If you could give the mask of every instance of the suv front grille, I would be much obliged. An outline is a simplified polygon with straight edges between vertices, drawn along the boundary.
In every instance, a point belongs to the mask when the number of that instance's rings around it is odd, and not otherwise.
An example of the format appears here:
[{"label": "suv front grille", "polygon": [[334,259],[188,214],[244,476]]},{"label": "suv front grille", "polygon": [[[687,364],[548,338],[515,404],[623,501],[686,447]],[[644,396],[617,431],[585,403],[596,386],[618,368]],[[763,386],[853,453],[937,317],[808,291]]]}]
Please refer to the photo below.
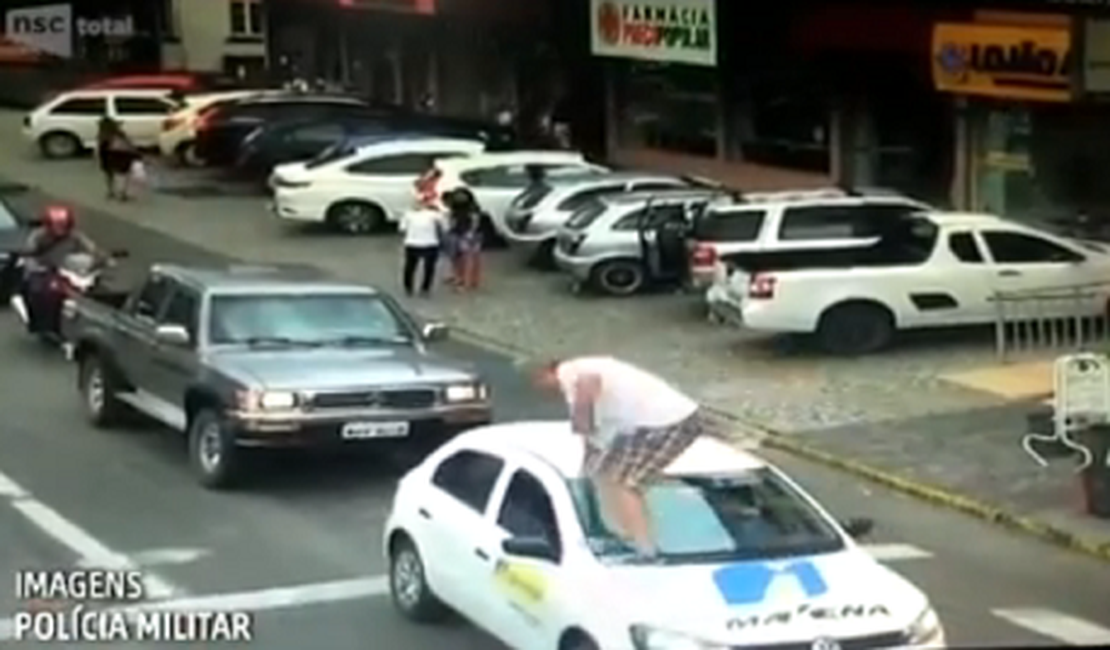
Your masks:
[{"label": "suv front grille", "polygon": [[[905,634],[898,632],[889,633],[839,639],[835,639],[836,644],[840,650],[881,650],[907,646],[908,640]],[[777,644],[747,646],[737,646],[732,650],[813,650],[814,642],[796,642]]]},{"label": "suv front grille", "polygon": [[326,393],[320,393],[311,398],[308,404],[309,408],[318,409],[369,408],[415,409],[426,408],[436,405],[437,400],[437,391],[430,389],[388,389]]}]

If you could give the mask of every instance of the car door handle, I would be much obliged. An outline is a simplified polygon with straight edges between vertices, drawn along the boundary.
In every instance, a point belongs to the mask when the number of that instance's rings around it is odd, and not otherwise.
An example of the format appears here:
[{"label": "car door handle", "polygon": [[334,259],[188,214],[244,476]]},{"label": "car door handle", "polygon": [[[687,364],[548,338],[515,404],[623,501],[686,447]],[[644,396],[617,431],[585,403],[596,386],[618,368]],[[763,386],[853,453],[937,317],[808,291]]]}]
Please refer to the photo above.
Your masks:
[{"label": "car door handle", "polygon": [[428,510],[424,508],[418,508],[418,515],[425,519],[431,520],[432,516]]},{"label": "car door handle", "polygon": [[475,555],[484,561],[490,561],[490,555],[480,548],[476,548],[474,551]]},{"label": "car door handle", "polygon": [[1021,271],[1011,270],[1003,270],[1005,271],[1000,271],[998,275],[1001,277],[1018,277],[1022,275]]}]

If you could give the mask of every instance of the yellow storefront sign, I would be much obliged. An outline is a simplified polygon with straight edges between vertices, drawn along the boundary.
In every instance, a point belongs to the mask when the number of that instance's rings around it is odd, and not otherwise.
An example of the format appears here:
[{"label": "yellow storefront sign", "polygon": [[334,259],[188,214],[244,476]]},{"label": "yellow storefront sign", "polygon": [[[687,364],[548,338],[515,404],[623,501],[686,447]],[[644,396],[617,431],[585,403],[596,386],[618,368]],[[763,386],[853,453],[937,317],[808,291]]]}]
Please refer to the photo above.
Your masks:
[{"label": "yellow storefront sign", "polygon": [[1054,27],[940,23],[934,25],[931,63],[933,80],[937,90],[960,94],[1040,101],[1065,102],[1072,100],[1072,57],[1069,29]]}]

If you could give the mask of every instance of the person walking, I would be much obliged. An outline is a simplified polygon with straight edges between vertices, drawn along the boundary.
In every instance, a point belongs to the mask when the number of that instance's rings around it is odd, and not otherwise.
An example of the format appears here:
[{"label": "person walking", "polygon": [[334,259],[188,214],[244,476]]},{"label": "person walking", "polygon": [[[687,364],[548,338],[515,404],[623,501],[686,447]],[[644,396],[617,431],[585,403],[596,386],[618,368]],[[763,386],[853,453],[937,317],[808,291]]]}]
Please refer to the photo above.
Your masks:
[{"label": "person walking", "polygon": [[105,141],[104,145],[106,174],[110,174],[110,184],[108,198],[126,201],[130,199],[130,191],[133,170],[140,157],[138,150],[117,122],[106,117],[113,125],[105,127]]},{"label": "person walking", "polygon": [[447,248],[451,257],[453,274],[450,282],[459,290],[470,291],[479,289],[481,277],[481,259],[483,244],[481,227],[483,215],[472,192],[465,188],[459,188],[449,193],[446,200],[449,210],[448,241]]},{"label": "person walking", "polygon": [[428,295],[431,291],[435,276],[435,270],[446,230],[443,215],[436,207],[435,203],[426,195],[421,195],[413,209],[403,214],[399,227],[403,234],[403,266],[402,275],[403,285],[406,295],[410,296],[414,294],[416,274],[419,268],[423,273],[419,289],[421,295]]},{"label": "person walking", "polygon": [[617,531],[632,548],[645,557],[655,556],[658,552],[643,491],[698,438],[710,432],[708,418],[697,402],[652,373],[612,357],[595,356],[545,362],[531,367],[530,372],[534,384],[539,388],[560,393],[568,405],[573,432],[583,437],[585,446],[583,471],[591,480],[607,513],[615,520]]},{"label": "person walking", "polygon": [[115,199],[117,186],[115,169],[117,168],[109,144],[119,130],[119,123],[106,115],[99,120],[97,127],[96,153],[98,164],[105,178],[107,199]]}]

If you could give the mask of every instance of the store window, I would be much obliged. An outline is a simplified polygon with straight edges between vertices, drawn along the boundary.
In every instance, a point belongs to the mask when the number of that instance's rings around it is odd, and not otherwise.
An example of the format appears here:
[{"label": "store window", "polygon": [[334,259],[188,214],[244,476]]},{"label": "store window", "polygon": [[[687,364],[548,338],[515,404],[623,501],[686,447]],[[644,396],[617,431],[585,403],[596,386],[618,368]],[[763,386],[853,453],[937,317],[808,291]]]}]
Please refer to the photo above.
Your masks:
[{"label": "store window", "polygon": [[649,148],[710,157],[717,157],[720,126],[720,116],[715,69],[682,65],[633,62],[627,62],[617,68],[617,123],[619,127],[620,144],[625,147]]},{"label": "store window", "polygon": [[264,34],[264,20],[261,0],[230,0],[229,6],[230,14],[230,32],[233,37],[259,38]]},{"label": "store window", "polygon": [[823,93],[818,91],[813,84],[798,79],[784,78],[758,81],[741,91],[730,107],[729,116],[734,151],[743,161],[809,171],[824,172],[829,171],[829,155],[830,105]]}]

